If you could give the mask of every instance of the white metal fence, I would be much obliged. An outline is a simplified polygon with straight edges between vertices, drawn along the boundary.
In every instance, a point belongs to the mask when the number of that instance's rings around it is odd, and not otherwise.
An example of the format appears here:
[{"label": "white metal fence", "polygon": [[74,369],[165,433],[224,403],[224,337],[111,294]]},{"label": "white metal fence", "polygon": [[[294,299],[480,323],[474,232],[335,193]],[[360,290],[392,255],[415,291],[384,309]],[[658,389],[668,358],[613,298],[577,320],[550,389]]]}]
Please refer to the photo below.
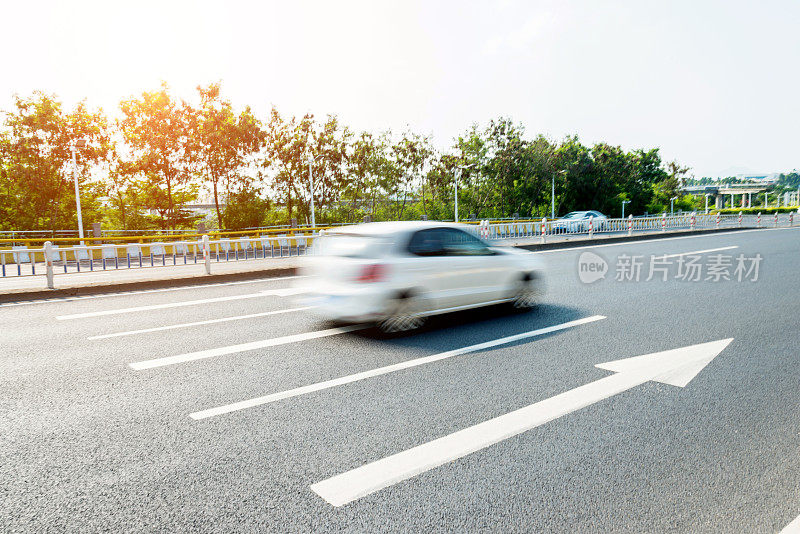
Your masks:
[{"label": "white metal fence", "polygon": [[[0,269],[3,277],[13,277],[50,274],[49,279],[56,273],[85,272],[194,264],[204,264],[208,273],[213,263],[298,256],[309,253],[314,235],[230,238],[211,240],[206,235],[202,240],[121,244],[81,245],[61,247],[47,243],[41,248],[18,246],[0,251]],[[764,215],[720,214],[690,214],[674,216],[646,217],[619,219],[552,220],[507,222],[481,221],[470,228],[477,235],[487,240],[525,239],[546,242],[554,237],[584,235],[590,238],[597,234],[609,235],[678,230],[747,227],[781,227],[794,226],[798,213],[785,213]],[[52,288],[52,280],[48,280],[48,286]]]}]

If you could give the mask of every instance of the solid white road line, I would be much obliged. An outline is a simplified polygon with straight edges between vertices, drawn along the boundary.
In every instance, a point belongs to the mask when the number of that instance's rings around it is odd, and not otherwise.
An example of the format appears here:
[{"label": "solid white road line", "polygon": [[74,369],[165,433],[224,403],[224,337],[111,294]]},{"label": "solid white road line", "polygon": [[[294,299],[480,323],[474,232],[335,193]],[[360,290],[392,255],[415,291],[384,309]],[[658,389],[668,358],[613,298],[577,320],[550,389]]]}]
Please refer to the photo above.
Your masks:
[{"label": "solid white road line", "polygon": [[352,326],[340,327],[323,330],[268,339],[212,349],[131,363],[128,365],[135,370],[141,370],[187,362],[219,356],[281,345],[341,334],[367,328],[363,325],[354,325]]},{"label": "solid white road line", "polygon": [[367,464],[311,485],[310,488],[333,506],[341,506],[392,485],[542,425],[560,417],[638,386],[652,380],[683,387],[731,342],[731,338],[600,364],[602,368],[612,370],[617,374],[606,377],[412,448]]},{"label": "solid white road line", "polygon": [[688,255],[695,255],[713,252],[735,249],[740,248],[737,246],[727,246],[718,248],[701,250],[674,254],[668,255],[656,255],[655,258],[670,258]]},{"label": "solid white road line", "polygon": [[800,534],[800,516],[794,519],[794,520],[781,530],[779,534]]},{"label": "solid white road line", "polygon": [[206,284],[143,290],[137,290],[91,295],[86,295],[70,297],[57,297],[27,301],[0,303],[0,308],[5,307],[20,306],[30,304],[34,304],[66,302],[124,296],[143,294],[179,291],[200,289],[227,286],[270,282],[302,278],[302,276],[293,275],[284,277],[262,278],[250,280]]},{"label": "solid white road line", "polygon": [[78,319],[139,312],[162,309],[190,306],[209,303],[222,302],[254,298],[262,298],[266,296],[286,296],[303,293],[307,290],[301,289],[290,288],[284,289],[265,290],[257,293],[240,295],[235,295],[187,301],[172,302],[159,304],[117,309],[106,310],[57,316],[56,319],[61,320]]},{"label": "solid white road line", "polygon": [[[796,227],[778,228],[768,228],[719,232],[689,236],[685,236],[629,241],[622,241],[611,243],[570,247],[547,250],[535,251],[531,251],[537,254],[562,253],[578,250],[599,248],[603,247],[624,246],[671,241],[675,240],[694,239],[710,237],[726,236],[742,234],[752,232],[760,232],[778,230],[799,230],[800,226]],[[533,245],[537,243],[530,243]]]},{"label": "solid white road line", "polygon": [[597,321],[606,317],[599,315],[589,317],[506,337],[449,351],[399,363],[309,385],[235,403],[191,413],[190,417],[197,420],[224,414],[318,391],[418,366],[498,346]]},{"label": "solid white road line", "polygon": [[216,319],[177,324],[145,329],[107,334],[88,337],[87,340],[95,340],[125,336],[143,333],[148,333],[211,324],[247,319],[282,314],[307,310],[313,308],[310,306],[302,307],[272,311],[236,316],[227,317]]}]

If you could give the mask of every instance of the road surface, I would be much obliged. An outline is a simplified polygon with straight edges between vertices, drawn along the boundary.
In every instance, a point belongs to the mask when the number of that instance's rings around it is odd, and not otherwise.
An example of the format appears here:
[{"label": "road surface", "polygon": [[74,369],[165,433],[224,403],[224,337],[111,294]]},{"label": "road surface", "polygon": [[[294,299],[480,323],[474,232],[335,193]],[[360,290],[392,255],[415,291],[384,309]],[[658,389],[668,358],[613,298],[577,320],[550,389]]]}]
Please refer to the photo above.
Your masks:
[{"label": "road surface", "polygon": [[[291,279],[271,279],[0,306],[0,531],[326,531],[779,532],[800,516],[800,229],[774,229],[624,243],[540,253],[548,268],[548,292],[537,310],[523,314],[496,307],[441,317],[417,334],[386,341],[368,330],[346,329],[320,322],[296,302]],[[594,253],[609,264],[605,277],[588,284],[579,279],[579,262],[598,261]],[[695,254],[704,268],[700,282],[675,278]],[[730,259],[729,280],[714,281],[711,264]],[[757,272],[735,272],[738,255],[747,261],[760,256]],[[642,260],[641,280],[627,279],[629,258]],[[648,282],[651,255],[667,256],[658,266]]]}]

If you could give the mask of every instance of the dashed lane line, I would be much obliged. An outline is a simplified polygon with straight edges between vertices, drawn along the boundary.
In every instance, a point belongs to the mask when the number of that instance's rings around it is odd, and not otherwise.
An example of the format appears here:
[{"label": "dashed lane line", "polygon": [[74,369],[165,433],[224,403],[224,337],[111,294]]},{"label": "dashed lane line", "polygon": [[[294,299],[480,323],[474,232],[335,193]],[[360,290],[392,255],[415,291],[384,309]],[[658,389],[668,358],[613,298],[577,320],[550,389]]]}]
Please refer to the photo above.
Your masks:
[{"label": "dashed lane line", "polygon": [[364,329],[366,325],[354,325],[279,337],[201,351],[131,363],[128,365],[135,370],[142,370],[182,363],[265,348],[332,336]]},{"label": "dashed lane line", "polygon": [[429,356],[406,361],[334,379],[316,383],[268,395],[191,413],[190,417],[196,420],[203,419],[274,402],[378,376],[431,363],[453,357],[507,344],[534,337],[605,319],[601,314],[593,316],[497,339]]},{"label": "dashed lane line", "polygon": [[243,315],[227,317],[215,319],[185,323],[175,324],[151,328],[121,332],[93,336],[86,338],[89,340],[96,340],[126,336],[145,333],[149,333],[212,324],[248,319],[288,313],[303,311],[313,308],[312,306],[307,306],[303,307],[293,308]]}]

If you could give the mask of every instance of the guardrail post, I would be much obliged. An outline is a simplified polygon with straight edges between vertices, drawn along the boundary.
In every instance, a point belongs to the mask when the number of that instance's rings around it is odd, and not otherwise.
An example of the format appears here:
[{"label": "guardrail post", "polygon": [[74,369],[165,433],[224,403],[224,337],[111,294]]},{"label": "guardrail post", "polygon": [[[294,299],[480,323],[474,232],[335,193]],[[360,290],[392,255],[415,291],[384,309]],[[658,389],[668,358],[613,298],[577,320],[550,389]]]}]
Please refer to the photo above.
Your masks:
[{"label": "guardrail post", "polygon": [[662,232],[665,232],[666,230],[666,213],[663,213],[662,216],[661,226]]},{"label": "guardrail post", "polygon": [[738,226],[741,227],[742,225],[743,216],[743,212],[741,211],[740,210],[738,217]]},{"label": "guardrail post", "polygon": [[777,227],[778,227],[778,212],[776,211],[774,215],[774,226]]},{"label": "guardrail post", "polygon": [[52,242],[46,241],[44,245],[45,263],[46,269],[47,289],[54,289],[54,273],[52,257],[51,257],[53,249],[52,246]]},{"label": "guardrail post", "polygon": [[719,229],[720,227],[721,218],[721,214],[718,212],[716,215],[716,228]]},{"label": "guardrail post", "polygon": [[761,212],[758,212],[757,217],[757,225],[760,229],[761,225]]},{"label": "guardrail post", "polygon": [[594,216],[590,215],[589,220],[589,238],[592,239],[593,237],[594,232],[593,221],[593,217]]},{"label": "guardrail post", "polygon": [[691,230],[695,230],[696,220],[696,213],[694,210],[691,214],[690,221],[690,228]]},{"label": "guardrail post", "polygon": [[793,225],[793,216],[794,212],[790,212],[789,215],[789,226],[792,227]]},{"label": "guardrail post", "polygon": [[541,222],[542,226],[541,231],[541,241],[542,243],[546,243],[546,229],[547,219],[543,217]]},{"label": "guardrail post", "polygon": [[629,236],[632,235],[633,225],[633,219],[632,215],[629,215],[628,220],[628,225],[627,227]]},{"label": "guardrail post", "polygon": [[208,235],[203,235],[202,239],[203,253],[206,274],[211,275],[211,265],[210,250],[209,239]]}]

